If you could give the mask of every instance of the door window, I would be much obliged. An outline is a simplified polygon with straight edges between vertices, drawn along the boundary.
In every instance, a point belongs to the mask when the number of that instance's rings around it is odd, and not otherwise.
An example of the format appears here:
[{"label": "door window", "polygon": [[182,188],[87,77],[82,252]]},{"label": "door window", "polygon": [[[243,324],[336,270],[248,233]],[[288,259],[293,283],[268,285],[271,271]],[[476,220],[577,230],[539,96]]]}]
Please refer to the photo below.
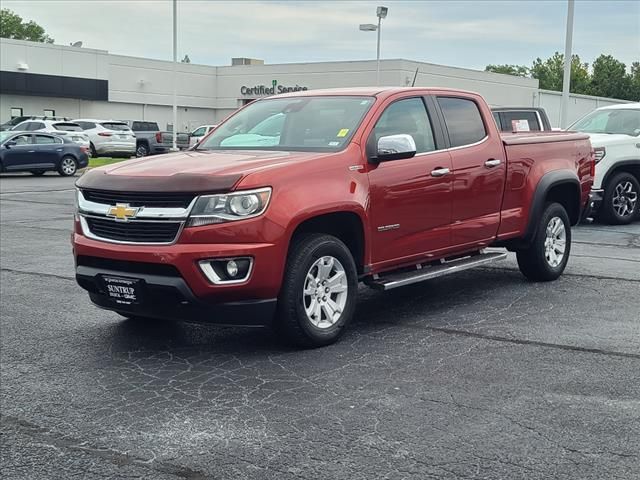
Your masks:
[{"label": "door window", "polygon": [[206,127],[201,127],[197,129],[191,134],[194,137],[200,137],[204,135],[206,130]]},{"label": "door window", "polygon": [[47,144],[62,143],[62,140],[52,136],[44,135],[35,135],[35,143],[38,144]]},{"label": "door window", "polygon": [[45,128],[45,124],[41,122],[30,122],[27,128],[27,130],[32,131],[40,130]]},{"label": "door window", "polygon": [[453,97],[438,97],[438,102],[442,111],[449,136],[451,147],[455,147],[467,145],[478,142],[487,136],[486,129],[477,105],[473,100]]},{"label": "door window", "polygon": [[31,143],[31,136],[26,134],[24,135],[20,135],[16,137],[13,138],[13,141],[15,141],[17,146],[18,145],[26,145]]},{"label": "door window", "polygon": [[410,98],[397,101],[388,106],[378,120],[372,133],[375,140],[374,145],[377,146],[379,139],[384,136],[403,134],[407,134],[412,136],[416,145],[416,153],[422,153],[436,150],[433,131],[423,100],[420,98]]}]

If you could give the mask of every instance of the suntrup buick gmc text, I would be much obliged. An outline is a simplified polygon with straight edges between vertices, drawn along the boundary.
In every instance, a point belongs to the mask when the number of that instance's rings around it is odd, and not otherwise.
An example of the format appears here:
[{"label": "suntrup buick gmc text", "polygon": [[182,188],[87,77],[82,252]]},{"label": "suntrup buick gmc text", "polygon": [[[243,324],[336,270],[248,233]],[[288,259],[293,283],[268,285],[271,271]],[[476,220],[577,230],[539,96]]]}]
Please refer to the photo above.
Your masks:
[{"label": "suntrup buick gmc text", "polygon": [[573,132],[499,133],[490,109],[480,95],[456,90],[415,88],[365,88],[293,92],[258,100],[235,113],[190,151],[124,162],[89,171],[79,179],[73,241],[77,280],[95,304],[128,317],[199,321],[230,325],[273,326],[282,337],[300,346],[323,346],[337,340],[354,314],[359,281],[373,288],[388,290],[505,258],[505,249],[516,252],[521,273],[533,281],[552,281],[563,273],[571,250],[571,226],[577,223],[589,199],[596,161],[587,135]]}]

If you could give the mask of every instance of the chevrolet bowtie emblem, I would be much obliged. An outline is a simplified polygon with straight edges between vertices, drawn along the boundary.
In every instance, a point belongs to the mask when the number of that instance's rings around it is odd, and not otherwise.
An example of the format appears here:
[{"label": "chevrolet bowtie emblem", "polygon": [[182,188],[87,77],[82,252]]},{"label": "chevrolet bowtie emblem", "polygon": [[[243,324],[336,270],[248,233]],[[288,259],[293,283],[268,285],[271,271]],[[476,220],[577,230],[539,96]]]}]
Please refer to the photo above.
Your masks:
[{"label": "chevrolet bowtie emblem", "polygon": [[135,218],[140,208],[134,207],[130,207],[129,204],[118,203],[114,206],[111,206],[108,211],[107,216],[115,218],[118,221],[127,221],[130,219]]}]

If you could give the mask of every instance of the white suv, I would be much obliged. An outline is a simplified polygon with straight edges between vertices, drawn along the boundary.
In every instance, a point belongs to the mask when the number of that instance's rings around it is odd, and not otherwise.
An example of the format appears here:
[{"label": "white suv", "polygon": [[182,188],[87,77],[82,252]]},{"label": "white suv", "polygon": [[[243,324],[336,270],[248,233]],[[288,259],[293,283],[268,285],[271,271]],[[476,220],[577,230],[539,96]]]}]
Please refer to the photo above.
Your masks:
[{"label": "white suv", "polygon": [[136,137],[126,122],[111,120],[83,119],[77,119],[72,121],[80,126],[89,137],[92,156],[110,156],[114,157],[118,156],[129,157],[135,155],[136,147]]},{"label": "white suv", "polygon": [[592,191],[591,207],[599,219],[609,224],[627,224],[640,217],[640,102],[603,107],[595,110],[570,126],[568,130],[575,130],[589,134],[596,156],[596,173]]},{"label": "white suv", "polygon": [[11,131],[34,131],[52,133],[59,135],[64,136],[73,142],[81,145],[90,149],[90,143],[89,136],[83,132],[81,127],[77,123],[66,121],[43,119],[31,119],[22,122],[12,127]]}]

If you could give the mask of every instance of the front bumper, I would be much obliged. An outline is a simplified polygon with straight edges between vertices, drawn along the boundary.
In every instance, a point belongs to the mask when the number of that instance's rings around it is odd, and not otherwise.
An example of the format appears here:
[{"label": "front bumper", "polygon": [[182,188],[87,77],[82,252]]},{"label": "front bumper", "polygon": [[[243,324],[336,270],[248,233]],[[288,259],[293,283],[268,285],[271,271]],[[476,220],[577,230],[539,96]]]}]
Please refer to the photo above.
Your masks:
[{"label": "front bumper", "polygon": [[599,209],[603,201],[604,195],[604,190],[600,189],[592,189],[590,193],[588,202],[586,207],[583,212],[583,220],[590,217],[592,218],[596,216]]},{"label": "front bumper", "polygon": [[[271,325],[281,282],[281,260],[286,253],[281,252],[279,246],[267,243],[239,244],[203,244],[181,243],[160,246],[119,244],[90,239],[79,233],[78,228],[72,238],[74,253],[76,261],[76,278],[80,286],[88,291],[93,302],[100,307],[122,313],[148,317],[208,322],[227,325]],[[248,279],[240,284],[212,284],[199,267],[199,260],[235,257],[253,257],[253,268]],[[143,290],[140,303],[131,305],[117,303],[107,295],[101,275],[106,275],[141,280]]]},{"label": "front bumper", "polygon": [[[76,278],[79,285],[88,291],[91,301],[99,307],[126,315],[178,321],[190,321],[232,326],[269,326],[272,322],[276,307],[276,299],[247,300],[232,302],[224,302],[206,301],[196,297],[183,279],[179,277],[139,273],[132,273],[78,265],[76,269]],[[101,279],[102,275],[120,276],[142,280],[142,300],[135,304],[124,304],[115,302],[105,292]]]}]

